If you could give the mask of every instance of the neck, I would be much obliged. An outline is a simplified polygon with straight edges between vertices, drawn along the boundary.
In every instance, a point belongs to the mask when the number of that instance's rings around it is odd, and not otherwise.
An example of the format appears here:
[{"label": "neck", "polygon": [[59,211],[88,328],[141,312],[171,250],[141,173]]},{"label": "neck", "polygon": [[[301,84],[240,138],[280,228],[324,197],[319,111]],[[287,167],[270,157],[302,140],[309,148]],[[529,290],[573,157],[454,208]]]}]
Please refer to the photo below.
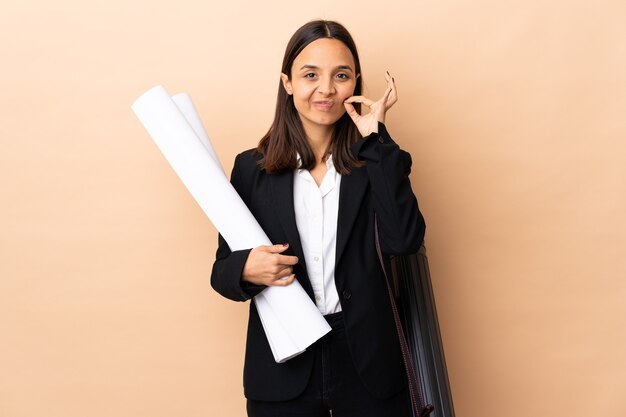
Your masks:
[{"label": "neck", "polygon": [[316,163],[320,163],[325,151],[330,143],[332,139],[332,126],[305,126],[305,132],[307,136],[309,144],[315,156]]}]

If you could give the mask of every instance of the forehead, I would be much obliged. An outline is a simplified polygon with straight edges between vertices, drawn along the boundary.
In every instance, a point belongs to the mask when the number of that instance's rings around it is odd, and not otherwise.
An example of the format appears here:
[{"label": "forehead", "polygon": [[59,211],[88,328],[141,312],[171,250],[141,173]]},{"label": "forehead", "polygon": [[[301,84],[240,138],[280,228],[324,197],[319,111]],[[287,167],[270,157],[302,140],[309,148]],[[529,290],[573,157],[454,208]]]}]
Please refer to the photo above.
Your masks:
[{"label": "forehead", "polygon": [[354,69],[355,67],[354,59],[351,52],[345,44],[339,40],[327,38],[322,38],[312,42],[303,49],[294,61],[292,69],[298,71],[304,65],[313,65],[322,68],[333,68],[342,65],[347,65]]}]

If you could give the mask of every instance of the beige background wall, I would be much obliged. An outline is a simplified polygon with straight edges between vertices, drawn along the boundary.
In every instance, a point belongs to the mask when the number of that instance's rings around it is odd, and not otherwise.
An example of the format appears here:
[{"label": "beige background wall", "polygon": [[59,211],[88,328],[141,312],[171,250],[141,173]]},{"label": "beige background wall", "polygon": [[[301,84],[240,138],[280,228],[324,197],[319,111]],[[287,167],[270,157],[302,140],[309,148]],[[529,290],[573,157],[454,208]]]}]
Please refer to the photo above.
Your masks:
[{"label": "beige background wall", "polygon": [[254,146],[271,121],[282,54],[290,34],[305,21],[320,17],[340,20],[353,32],[361,51],[368,93],[380,95],[387,68],[397,79],[400,99],[387,121],[394,138],[413,155],[412,183],[428,223],[427,245],[458,417],[626,416],[626,361],[623,356],[626,337],[626,220],[626,3],[622,1],[389,1],[247,2],[26,0],[1,2],[0,12],[0,417],[241,416],[245,414],[241,378],[247,306],[220,298],[209,286],[217,234],[129,109],[133,100],[154,84],[164,83],[172,94],[185,90],[192,95],[228,172],[236,152]]}]

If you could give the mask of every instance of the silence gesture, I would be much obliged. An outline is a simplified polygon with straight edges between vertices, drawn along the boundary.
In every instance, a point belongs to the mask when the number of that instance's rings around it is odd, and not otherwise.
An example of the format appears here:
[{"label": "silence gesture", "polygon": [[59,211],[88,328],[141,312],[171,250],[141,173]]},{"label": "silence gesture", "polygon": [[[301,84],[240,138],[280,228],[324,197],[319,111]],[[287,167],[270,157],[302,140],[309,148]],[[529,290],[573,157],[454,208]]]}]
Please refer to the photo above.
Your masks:
[{"label": "silence gesture", "polygon": [[[385,77],[387,84],[387,88],[381,98],[375,102],[364,96],[354,96],[350,97],[344,101],[344,105],[348,114],[355,124],[363,137],[378,131],[378,122],[384,123],[386,111],[394,105],[397,101],[397,92],[394,79],[390,76],[389,72],[385,72]],[[357,112],[352,103],[361,103],[369,108],[369,113],[361,115]]]}]

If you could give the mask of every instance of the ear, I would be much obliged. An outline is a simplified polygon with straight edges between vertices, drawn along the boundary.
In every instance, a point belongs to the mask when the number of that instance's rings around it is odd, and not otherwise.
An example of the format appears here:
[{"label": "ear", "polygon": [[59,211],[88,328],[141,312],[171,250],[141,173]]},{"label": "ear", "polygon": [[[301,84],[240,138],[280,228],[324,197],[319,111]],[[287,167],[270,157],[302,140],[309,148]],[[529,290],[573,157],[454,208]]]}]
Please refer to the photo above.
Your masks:
[{"label": "ear", "polygon": [[292,92],[292,87],[291,82],[286,74],[282,73],[281,74],[281,79],[284,87],[287,93],[287,94],[292,95],[293,91]]}]

